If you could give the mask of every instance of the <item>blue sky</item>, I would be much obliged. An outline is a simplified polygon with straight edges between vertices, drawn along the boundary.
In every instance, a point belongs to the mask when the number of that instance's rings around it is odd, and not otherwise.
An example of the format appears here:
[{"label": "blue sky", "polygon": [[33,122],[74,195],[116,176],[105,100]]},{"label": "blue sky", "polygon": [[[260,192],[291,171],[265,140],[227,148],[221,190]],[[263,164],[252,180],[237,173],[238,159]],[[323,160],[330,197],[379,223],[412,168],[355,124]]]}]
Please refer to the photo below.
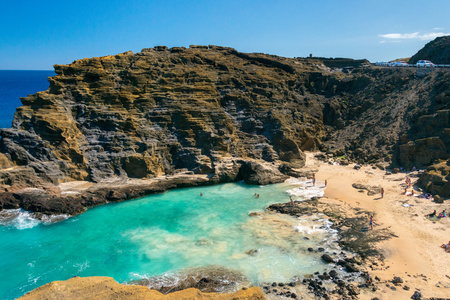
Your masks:
[{"label": "blue sky", "polygon": [[0,69],[47,70],[53,69],[53,64],[68,64],[76,59],[120,53],[130,50],[138,53],[141,49],[158,45],[175,46],[188,46],[192,44],[230,46],[242,52],[260,52],[289,57],[304,57],[311,53],[315,56],[333,57],[366,58],[373,62],[412,56],[429,41],[440,35],[450,35],[450,0],[407,1],[401,0],[240,0],[167,0],[91,1],[79,0],[73,1],[17,0],[13,1],[2,1],[0,12]]}]

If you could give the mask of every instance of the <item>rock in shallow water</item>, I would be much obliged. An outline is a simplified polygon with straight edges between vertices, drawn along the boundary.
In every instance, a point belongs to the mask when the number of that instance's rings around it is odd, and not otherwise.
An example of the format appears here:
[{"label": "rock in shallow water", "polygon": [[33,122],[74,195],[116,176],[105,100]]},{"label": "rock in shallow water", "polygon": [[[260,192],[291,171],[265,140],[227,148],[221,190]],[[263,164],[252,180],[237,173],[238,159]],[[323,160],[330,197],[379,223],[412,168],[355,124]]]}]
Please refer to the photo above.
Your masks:
[{"label": "rock in shallow water", "polygon": [[243,287],[247,287],[251,286],[250,281],[241,273],[239,271],[233,270],[218,266],[206,266],[208,267],[192,268],[177,272],[171,273],[131,282],[131,284],[135,284],[149,287],[158,291],[164,294],[186,289],[191,288],[196,288],[203,292],[230,292],[235,291]]}]

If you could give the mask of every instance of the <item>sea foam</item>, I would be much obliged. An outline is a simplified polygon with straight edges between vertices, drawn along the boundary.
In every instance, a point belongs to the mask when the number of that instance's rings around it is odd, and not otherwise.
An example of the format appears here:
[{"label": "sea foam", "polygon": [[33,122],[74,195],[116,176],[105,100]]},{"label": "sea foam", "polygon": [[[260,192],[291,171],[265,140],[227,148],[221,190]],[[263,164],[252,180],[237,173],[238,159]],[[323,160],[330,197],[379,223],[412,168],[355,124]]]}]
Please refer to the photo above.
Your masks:
[{"label": "sea foam", "polygon": [[311,179],[301,178],[290,178],[284,182],[291,185],[298,186],[286,191],[290,196],[298,197],[294,200],[306,200],[310,199],[314,197],[323,197],[326,187],[324,182],[316,180],[315,185]]},{"label": "sea foam", "polygon": [[0,225],[13,227],[17,229],[29,229],[39,225],[40,224],[48,225],[57,222],[67,219],[71,216],[63,214],[59,215],[41,215],[39,219],[37,214],[20,209],[6,209],[1,211],[0,212]]}]

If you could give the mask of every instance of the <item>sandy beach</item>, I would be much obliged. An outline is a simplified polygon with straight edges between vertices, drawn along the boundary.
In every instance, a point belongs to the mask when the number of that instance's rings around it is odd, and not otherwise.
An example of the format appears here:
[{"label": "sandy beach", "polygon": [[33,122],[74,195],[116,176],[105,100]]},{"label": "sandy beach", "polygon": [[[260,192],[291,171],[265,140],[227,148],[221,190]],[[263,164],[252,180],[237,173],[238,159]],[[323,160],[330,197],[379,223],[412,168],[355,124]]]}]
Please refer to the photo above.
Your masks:
[{"label": "sandy beach", "polygon": [[[376,244],[385,257],[384,264],[376,268],[367,270],[372,278],[379,277],[378,291],[369,293],[362,291],[359,299],[371,299],[375,297],[382,299],[409,299],[417,289],[425,298],[438,297],[448,298],[450,294],[450,272],[448,266],[450,259],[450,253],[446,253],[440,246],[450,240],[450,218],[445,218],[435,221],[428,220],[425,215],[437,210],[438,213],[444,209],[450,212],[450,203],[439,204],[427,199],[417,197],[422,193],[415,187],[415,196],[404,195],[405,179],[407,175],[412,178],[412,185],[417,180],[416,173],[402,173],[387,175],[384,170],[375,169],[370,166],[363,166],[358,170],[354,169],[354,163],[347,166],[331,164],[315,159],[313,153],[308,153],[307,167],[317,171],[316,175],[317,183],[320,184],[327,180],[327,186],[323,200],[347,205],[353,208],[358,208],[373,212],[374,216],[374,230],[389,229],[396,237]],[[382,187],[385,191],[384,198],[379,193],[368,197],[367,192],[351,187],[355,183]],[[401,277],[404,283],[394,289],[391,281],[396,276]],[[409,286],[410,290],[403,290],[404,285]],[[409,187],[408,194],[412,191]]]}]

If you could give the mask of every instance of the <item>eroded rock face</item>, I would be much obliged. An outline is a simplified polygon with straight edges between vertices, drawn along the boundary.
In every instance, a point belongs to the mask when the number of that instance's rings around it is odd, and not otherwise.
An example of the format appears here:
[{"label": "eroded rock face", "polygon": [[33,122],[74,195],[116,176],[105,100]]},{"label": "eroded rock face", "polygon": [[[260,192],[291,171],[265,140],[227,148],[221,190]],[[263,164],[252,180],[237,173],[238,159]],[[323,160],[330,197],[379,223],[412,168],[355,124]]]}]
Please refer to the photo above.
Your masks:
[{"label": "eroded rock face", "polygon": [[439,37],[432,41],[428,43],[416,54],[409,60],[409,63],[415,64],[419,60],[430,60],[437,64],[450,64],[450,48],[447,46],[450,42],[450,36],[442,36],[444,37]]},{"label": "eroded rock face", "polygon": [[[346,161],[398,163],[407,167],[427,165],[449,156],[449,127],[450,71],[446,69],[379,68],[370,66],[367,61],[355,61],[348,59],[292,59],[263,54],[244,54],[231,48],[215,46],[169,47],[159,46],[135,54],[128,52],[112,56],[78,60],[69,65],[55,65],[56,76],[49,78],[50,89],[21,99],[24,106],[18,108],[11,128],[2,130],[0,142],[0,186],[10,192],[26,187],[40,187],[76,180],[102,182],[114,179],[150,179],[186,171],[196,175],[207,174],[211,183],[242,180],[252,184],[263,184],[279,182],[304,164],[304,150],[321,150]],[[118,191],[111,198],[119,199],[122,192]]]},{"label": "eroded rock face", "polygon": [[448,160],[439,162],[428,167],[426,171],[419,180],[419,184],[421,184],[427,192],[429,192],[435,195],[439,195],[442,197],[450,198],[450,159]]},{"label": "eroded rock face", "polygon": [[[419,167],[427,166],[435,162],[440,159],[447,159],[450,155],[450,112],[449,108],[444,110],[439,110],[433,114],[419,116],[414,125],[410,130],[409,138],[414,139],[407,142],[405,137],[401,138],[399,147],[398,148],[398,160],[401,165],[409,168],[414,166]],[[445,98],[440,100],[445,102],[450,104],[450,91]]]},{"label": "eroded rock face", "polygon": [[[0,163],[2,167],[13,165],[26,166],[53,183],[70,180],[83,180],[100,181],[112,177],[149,178],[172,173],[179,169],[187,168],[197,174],[216,174],[215,166],[227,157],[274,162],[280,161],[300,166],[304,164],[301,141],[303,136],[313,137],[320,136],[319,115],[302,123],[294,120],[307,115],[291,104],[289,98],[296,97],[289,86],[299,80],[294,68],[283,61],[288,59],[238,53],[234,49],[217,47],[212,49],[193,47],[189,49],[170,49],[157,47],[134,54],[128,52],[120,55],[80,60],[68,65],[55,65],[55,71],[58,75],[50,79],[50,89],[22,99],[23,106],[18,108],[12,128],[2,131]],[[313,143],[307,147],[313,149],[318,146]],[[318,102],[315,110],[320,111]]]}]

